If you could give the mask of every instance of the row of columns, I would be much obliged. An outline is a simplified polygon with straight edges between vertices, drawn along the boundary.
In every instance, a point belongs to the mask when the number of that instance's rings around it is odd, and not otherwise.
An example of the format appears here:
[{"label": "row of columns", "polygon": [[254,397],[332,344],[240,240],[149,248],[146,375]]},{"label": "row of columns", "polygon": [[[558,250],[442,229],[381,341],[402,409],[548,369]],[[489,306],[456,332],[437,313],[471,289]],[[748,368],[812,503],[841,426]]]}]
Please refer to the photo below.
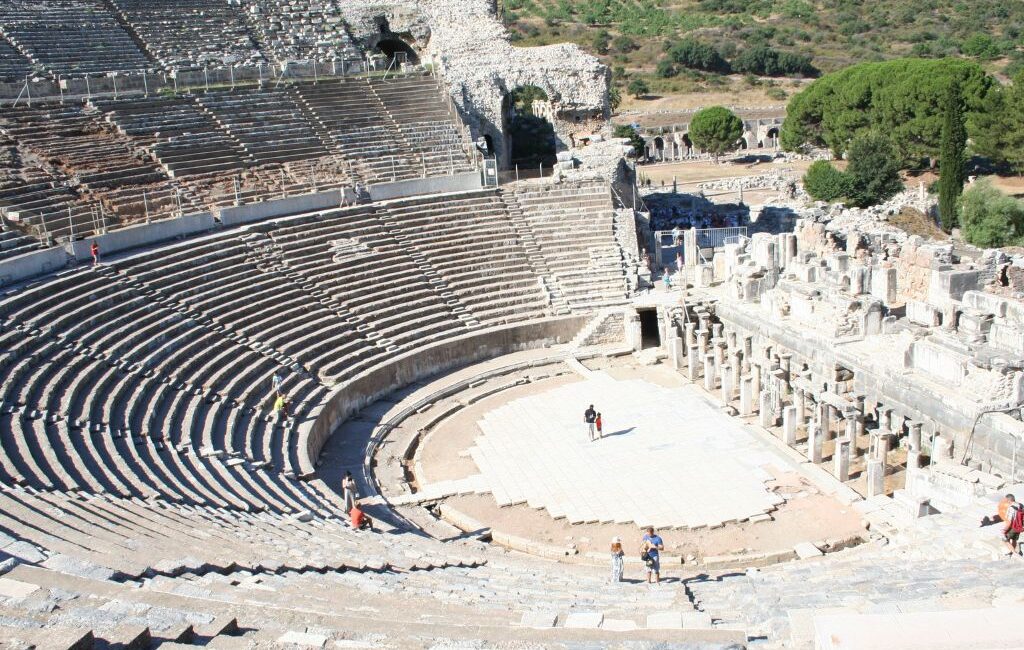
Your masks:
[{"label": "row of columns", "polygon": [[[709,315],[697,314],[697,320],[684,323],[681,332],[674,327],[668,328],[668,349],[675,368],[693,382],[701,381],[708,392],[717,391],[727,405],[737,401],[737,414],[743,418],[758,414],[760,424],[768,430],[781,425],[781,439],[787,446],[796,447],[800,433],[806,433],[807,460],[820,465],[824,459],[824,442],[835,440],[831,471],[841,481],[848,481],[853,467],[862,454],[861,449],[867,437],[863,458],[868,497],[884,493],[892,440],[900,438],[905,425],[907,432],[907,473],[913,472],[921,466],[923,423],[900,417],[896,422],[893,409],[875,403],[873,409],[878,428],[866,432],[866,396],[857,394],[853,399],[828,393],[816,393],[809,377],[799,377],[792,367],[792,356],[787,353],[774,354],[769,346],[755,357],[752,335],[740,335],[718,323],[711,323]],[[944,444],[939,437],[933,445],[933,450]],[[843,400],[850,403],[840,407]]]}]

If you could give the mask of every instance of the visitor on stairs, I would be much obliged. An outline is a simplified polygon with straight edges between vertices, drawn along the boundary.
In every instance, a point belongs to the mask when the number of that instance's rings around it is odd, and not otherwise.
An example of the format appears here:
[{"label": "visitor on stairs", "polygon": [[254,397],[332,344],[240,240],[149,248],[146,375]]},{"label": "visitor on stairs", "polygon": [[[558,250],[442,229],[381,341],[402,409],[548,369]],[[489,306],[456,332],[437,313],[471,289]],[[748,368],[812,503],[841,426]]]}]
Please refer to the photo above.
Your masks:
[{"label": "visitor on stairs", "polygon": [[287,397],[282,393],[278,393],[273,407],[277,417],[277,423],[281,424],[289,418]]},{"label": "visitor on stairs", "polygon": [[660,583],[660,551],[664,549],[664,544],[662,538],[655,533],[653,527],[648,527],[641,541],[641,560],[644,561],[647,567],[647,579],[650,584],[653,578],[653,583]]},{"label": "visitor on stairs", "polygon": [[356,483],[350,471],[346,471],[342,481],[342,486],[345,511],[351,511],[358,496],[357,491]]},{"label": "visitor on stairs", "polygon": [[672,290],[672,285],[671,274],[668,267],[664,267],[663,272],[663,280],[664,286],[666,290]]},{"label": "visitor on stairs", "polygon": [[612,538],[611,551],[611,582],[616,583],[622,582],[624,562],[624,552],[620,537],[617,536]]},{"label": "visitor on stairs", "polygon": [[100,250],[97,242],[95,240],[91,243],[90,250],[94,267],[99,264],[100,256]]},{"label": "visitor on stairs", "polygon": [[1013,555],[1018,553],[1018,544],[1021,532],[1024,532],[1024,506],[1016,502],[1014,495],[1007,495],[1006,499],[1010,501],[1007,509],[1005,518],[1006,524],[1003,529],[1003,538],[1009,549],[1009,554]]},{"label": "visitor on stairs", "polygon": [[278,369],[274,374],[272,378],[273,389],[276,393],[280,394],[284,378],[284,369]]},{"label": "visitor on stairs", "polygon": [[352,528],[358,530],[367,529],[373,532],[373,524],[372,519],[363,512],[357,501],[353,505],[350,511],[350,524]]},{"label": "visitor on stairs", "polygon": [[587,426],[589,438],[592,442],[595,438],[597,414],[592,403],[585,412],[584,415],[584,421]]}]

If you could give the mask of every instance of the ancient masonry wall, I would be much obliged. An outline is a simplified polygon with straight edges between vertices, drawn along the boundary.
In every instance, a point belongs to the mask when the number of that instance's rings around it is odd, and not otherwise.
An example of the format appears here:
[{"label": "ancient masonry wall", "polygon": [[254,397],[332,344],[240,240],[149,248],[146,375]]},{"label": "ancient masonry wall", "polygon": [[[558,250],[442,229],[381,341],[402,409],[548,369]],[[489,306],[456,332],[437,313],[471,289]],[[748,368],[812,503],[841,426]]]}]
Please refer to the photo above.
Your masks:
[{"label": "ancient masonry wall", "polygon": [[490,0],[425,0],[383,3],[366,0],[351,0],[342,6],[356,37],[368,42],[379,39],[382,25],[386,24],[391,33],[402,35],[425,54],[424,62],[434,64],[445,78],[454,102],[471,130],[474,138],[490,135],[500,163],[507,164],[510,152],[504,136],[503,104],[508,94],[520,86],[535,85],[547,93],[560,150],[570,148],[575,137],[599,130],[609,117],[608,88],[610,73],[606,66],[573,44],[528,48],[513,47],[505,29],[496,16],[494,3]]}]

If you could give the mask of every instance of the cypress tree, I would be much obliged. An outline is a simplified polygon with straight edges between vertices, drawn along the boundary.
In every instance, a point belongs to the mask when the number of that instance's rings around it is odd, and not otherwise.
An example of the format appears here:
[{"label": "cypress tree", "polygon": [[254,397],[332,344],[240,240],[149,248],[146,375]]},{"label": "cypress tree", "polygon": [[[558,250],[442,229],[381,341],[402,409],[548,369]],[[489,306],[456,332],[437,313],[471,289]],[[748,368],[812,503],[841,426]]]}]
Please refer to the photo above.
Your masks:
[{"label": "cypress tree", "polygon": [[943,229],[948,232],[957,225],[957,202],[962,193],[965,179],[965,150],[967,138],[963,112],[962,101],[959,85],[955,80],[950,85],[945,99],[943,128],[941,132],[939,194],[939,215]]}]

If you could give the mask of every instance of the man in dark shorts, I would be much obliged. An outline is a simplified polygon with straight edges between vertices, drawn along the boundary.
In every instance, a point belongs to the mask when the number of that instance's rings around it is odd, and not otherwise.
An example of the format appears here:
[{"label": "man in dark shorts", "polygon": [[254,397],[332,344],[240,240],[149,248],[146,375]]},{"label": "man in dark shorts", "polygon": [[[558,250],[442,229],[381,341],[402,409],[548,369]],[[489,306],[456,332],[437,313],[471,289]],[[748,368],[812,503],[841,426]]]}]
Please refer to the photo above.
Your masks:
[{"label": "man in dark shorts", "polygon": [[656,534],[653,527],[647,527],[646,534],[642,537],[641,546],[641,553],[647,553],[648,558],[646,562],[647,568],[647,579],[650,584],[653,576],[653,583],[660,583],[660,551],[664,549],[664,544],[662,538]]},{"label": "man in dark shorts", "polygon": [[584,415],[584,421],[588,429],[588,434],[591,441],[595,441],[597,414],[592,403],[585,412]]}]

